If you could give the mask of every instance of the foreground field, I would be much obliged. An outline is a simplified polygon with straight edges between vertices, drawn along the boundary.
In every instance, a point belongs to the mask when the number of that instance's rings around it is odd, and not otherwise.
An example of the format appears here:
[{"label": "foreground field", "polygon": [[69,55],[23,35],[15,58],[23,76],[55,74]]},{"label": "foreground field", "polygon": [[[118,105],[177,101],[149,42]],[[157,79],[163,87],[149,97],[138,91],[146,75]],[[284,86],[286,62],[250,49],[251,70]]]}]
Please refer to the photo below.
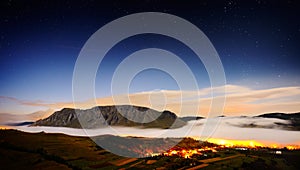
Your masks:
[{"label": "foreground field", "polygon": [[[300,155],[299,151],[283,151],[281,155],[270,154],[269,152],[261,151],[238,151],[234,149],[227,149],[221,150],[215,153],[207,153],[205,157],[201,156],[195,156],[187,159],[177,156],[158,156],[146,158],[128,158],[119,156],[111,153],[99,147],[90,139],[86,137],[74,137],[61,134],[29,133],[13,130],[0,130],[0,157],[1,169],[88,169],[181,169],[201,169],[251,169],[255,168],[260,169],[300,169],[298,160]],[[192,142],[186,139],[185,142],[178,144],[181,146],[189,146]]]}]

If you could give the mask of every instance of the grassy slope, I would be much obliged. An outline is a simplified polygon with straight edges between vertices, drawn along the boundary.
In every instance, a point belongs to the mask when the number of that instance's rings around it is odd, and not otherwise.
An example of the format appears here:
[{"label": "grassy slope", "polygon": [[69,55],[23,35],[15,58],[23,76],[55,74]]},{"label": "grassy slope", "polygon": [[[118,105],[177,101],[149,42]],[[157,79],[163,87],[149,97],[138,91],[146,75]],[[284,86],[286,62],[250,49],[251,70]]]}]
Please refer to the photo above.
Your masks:
[{"label": "grassy slope", "polygon": [[[29,169],[37,169],[44,164],[51,169],[57,169],[57,165],[62,168],[83,169],[94,169],[88,167],[96,164],[100,165],[104,163],[106,167],[113,166],[106,162],[108,162],[113,160],[120,159],[120,157],[106,151],[96,146],[89,138],[77,137],[71,137],[66,135],[58,134],[47,134],[43,133],[35,134],[25,133],[17,131],[11,130],[7,130],[5,131],[1,130],[0,133],[0,145],[0,149],[1,157],[5,157],[8,159],[1,159],[1,165],[7,168],[3,169],[15,169],[14,167]],[[5,155],[9,155],[8,157]]]}]

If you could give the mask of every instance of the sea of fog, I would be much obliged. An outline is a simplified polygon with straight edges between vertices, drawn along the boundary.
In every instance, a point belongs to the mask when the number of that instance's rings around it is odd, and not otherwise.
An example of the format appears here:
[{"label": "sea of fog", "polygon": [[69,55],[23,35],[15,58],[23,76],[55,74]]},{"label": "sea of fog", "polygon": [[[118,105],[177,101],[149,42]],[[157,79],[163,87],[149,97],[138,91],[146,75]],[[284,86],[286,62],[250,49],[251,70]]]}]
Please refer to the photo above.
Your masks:
[{"label": "sea of fog", "polygon": [[[116,127],[116,126],[97,129],[80,129],[60,127],[47,127],[43,126],[37,127],[24,126],[14,127],[16,129],[26,132],[36,132],[57,133],[61,133],[73,136],[93,136],[109,134],[113,135],[126,136],[153,137],[157,138],[176,137],[191,137],[203,139],[207,138],[207,137],[219,139],[238,140],[254,140],[266,144],[295,145],[300,145],[300,131],[293,131],[285,130],[274,127],[275,123],[281,123],[288,124],[288,122],[284,120],[270,118],[248,117],[219,117],[221,118],[205,119],[189,121],[187,125],[183,127],[175,129],[146,129],[130,127]],[[249,128],[243,127],[240,125],[252,123],[258,126],[272,127],[274,128]]]}]

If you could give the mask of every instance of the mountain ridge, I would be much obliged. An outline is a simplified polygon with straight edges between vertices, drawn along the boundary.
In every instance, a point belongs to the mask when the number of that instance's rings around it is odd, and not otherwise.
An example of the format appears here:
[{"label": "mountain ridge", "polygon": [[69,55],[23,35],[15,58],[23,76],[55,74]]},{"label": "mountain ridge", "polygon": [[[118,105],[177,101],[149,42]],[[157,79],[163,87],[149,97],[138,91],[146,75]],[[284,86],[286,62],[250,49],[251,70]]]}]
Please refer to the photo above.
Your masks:
[{"label": "mountain ridge", "polygon": [[86,128],[88,129],[104,127],[108,125],[111,126],[125,126],[130,127],[153,128],[161,128],[165,129],[172,128],[178,128],[186,125],[186,122],[177,117],[176,114],[169,111],[164,111],[160,112],[146,107],[135,106],[129,105],[118,105],[114,106],[97,106],[89,109],[81,110],[83,109],[63,108],[62,110],[54,112],[54,113],[45,119],[41,119],[33,123],[31,126],[48,126],[63,127],[82,128]]}]

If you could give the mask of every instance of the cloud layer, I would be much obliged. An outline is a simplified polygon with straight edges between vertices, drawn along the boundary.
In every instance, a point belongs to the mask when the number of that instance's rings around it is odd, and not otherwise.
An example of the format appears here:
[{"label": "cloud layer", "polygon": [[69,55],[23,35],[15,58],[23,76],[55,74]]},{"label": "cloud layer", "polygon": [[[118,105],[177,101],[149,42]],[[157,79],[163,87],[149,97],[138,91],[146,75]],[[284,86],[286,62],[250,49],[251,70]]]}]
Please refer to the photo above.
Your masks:
[{"label": "cloud layer", "polygon": [[[256,115],[268,112],[283,112],[288,113],[300,111],[300,87],[285,87],[259,90],[251,89],[243,86],[231,85],[227,85],[223,87],[218,87],[214,89],[210,88],[201,89],[197,91],[169,91],[165,90],[161,91],[156,91],[144,92],[126,95],[122,95],[111,97],[100,98],[82,102],[59,102],[29,101],[25,101],[9,97],[0,96],[1,104],[10,103],[4,107],[0,107],[2,113],[13,113],[18,107],[23,108],[23,113],[28,113],[25,108],[36,108],[36,111],[41,109],[46,110],[50,109],[57,110],[67,107],[72,108],[89,108],[98,105],[130,104],[150,107],[157,110],[169,110],[174,112],[180,116],[195,115],[212,117],[220,115],[226,115],[230,116],[237,115]],[[213,101],[216,104],[212,109],[211,106]],[[227,99],[225,103],[222,102],[223,99]],[[224,110],[223,113],[218,110]]]}]

